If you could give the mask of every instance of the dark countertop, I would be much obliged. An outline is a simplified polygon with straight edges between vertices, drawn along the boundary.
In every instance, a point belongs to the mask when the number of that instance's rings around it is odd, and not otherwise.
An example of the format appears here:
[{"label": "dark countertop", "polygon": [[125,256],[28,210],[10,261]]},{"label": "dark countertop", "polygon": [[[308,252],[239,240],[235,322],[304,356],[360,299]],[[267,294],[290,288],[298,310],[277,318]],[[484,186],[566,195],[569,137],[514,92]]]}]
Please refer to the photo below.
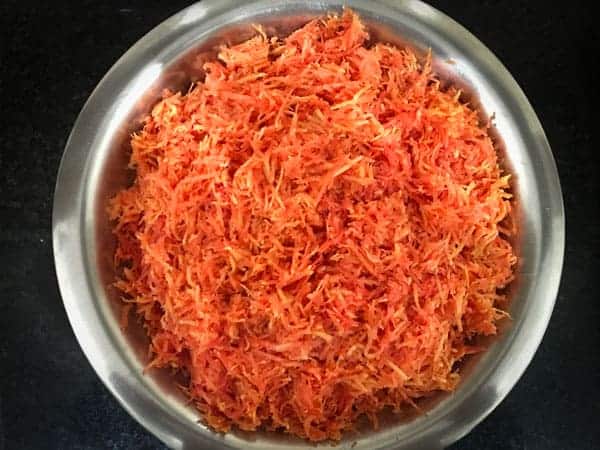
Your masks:
[{"label": "dark countertop", "polygon": [[[153,0],[54,1],[2,0],[0,8],[0,198],[0,449],[108,448],[121,449],[155,449],[164,447],[125,413],[99,381],[79,348],[66,318],[55,279],[51,243],[51,213],[53,189],[61,153],[72,124],[92,89],[117,58],[144,33],[190,2]],[[564,193],[568,227],[565,268],[556,307],[546,336],[527,372],[502,404],[470,434],[451,449],[600,449],[600,299],[592,287],[592,277],[600,265],[599,177],[598,103],[597,73],[589,66],[600,50],[597,21],[583,1],[560,2],[534,1],[446,0],[431,2],[467,27],[496,53],[522,86],[542,121],[557,160]]]}]

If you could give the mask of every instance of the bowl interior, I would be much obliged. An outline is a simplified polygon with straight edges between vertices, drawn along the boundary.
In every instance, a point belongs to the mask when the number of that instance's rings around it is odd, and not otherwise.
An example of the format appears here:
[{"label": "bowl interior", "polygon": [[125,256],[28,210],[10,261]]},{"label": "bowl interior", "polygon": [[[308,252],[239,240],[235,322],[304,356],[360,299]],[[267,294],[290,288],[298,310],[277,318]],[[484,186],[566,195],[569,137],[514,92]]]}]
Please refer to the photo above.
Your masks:
[{"label": "bowl interior", "polygon": [[[283,36],[326,11],[340,11],[342,2],[291,2],[276,7],[270,2],[248,2],[233,9],[232,1],[207,2],[190,7],[159,26],[126,54],[105,77],[86,105],[67,146],[57,189],[57,202],[69,202],[60,196],[61,180],[69,175],[68,157],[78,151],[80,173],[72,175],[72,186],[63,181],[62,197],[70,190],[80,189],[82,202],[55,207],[55,252],[60,240],[60,227],[75,220],[80,235],[84,273],[88,293],[83,302],[91,302],[83,322],[93,322],[107,343],[106,355],[98,355],[83,333],[94,334],[91,324],[86,331],[74,323],[74,328],[92,364],[117,398],[141,422],[172,447],[220,445],[235,448],[306,448],[306,442],[276,433],[246,433],[238,431],[218,436],[198,422],[199,416],[173,382],[174,375],[162,369],[142,373],[148,361],[148,340],[134,317],[125,331],[119,328],[122,305],[118,293],[111,285],[115,276],[113,261],[114,241],[106,212],[107,200],[133,180],[127,167],[130,137],[165,89],[186,90],[192,82],[203,79],[202,64],[215,57],[220,45],[240,42],[254,35],[252,24],[263,24],[268,34]],[[511,320],[506,322],[498,338],[490,342],[488,351],[465,362],[462,383],[454,394],[441,396],[423,403],[424,415],[384,416],[380,430],[365,428],[345,436],[340,448],[414,448],[415,442],[424,449],[447,445],[467,432],[505,396],[527,365],[543,334],[554,301],[553,286],[558,283],[562,261],[562,202],[551,155],[540,125],[521,91],[498,61],[475,38],[445,16],[419,2],[389,2],[347,1],[368,26],[372,42],[380,41],[413,48],[420,55],[432,49],[434,69],[443,81],[463,88],[464,98],[478,108],[483,122],[493,116],[493,131],[503,167],[513,175],[512,186],[518,206],[516,213],[519,233],[515,243],[520,257],[517,279],[511,287]],[[61,279],[61,290],[72,322],[76,321],[69,289]],[[545,276],[541,269],[544,261],[550,266]],[[56,264],[61,278],[59,251]]]}]

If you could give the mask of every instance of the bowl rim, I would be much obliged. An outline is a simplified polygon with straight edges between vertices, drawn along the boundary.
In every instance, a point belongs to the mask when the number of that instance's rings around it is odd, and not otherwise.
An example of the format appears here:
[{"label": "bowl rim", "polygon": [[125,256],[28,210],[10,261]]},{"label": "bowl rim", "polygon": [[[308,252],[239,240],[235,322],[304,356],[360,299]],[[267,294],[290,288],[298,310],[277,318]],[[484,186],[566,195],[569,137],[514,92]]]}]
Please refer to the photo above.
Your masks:
[{"label": "bowl rim", "polygon": [[[537,168],[533,196],[538,200],[539,217],[535,216],[535,226],[541,240],[536,246],[536,267],[543,267],[543,271],[531,275],[537,277],[531,288],[534,295],[522,320],[514,326],[502,350],[481,383],[462,395],[463,399],[441,416],[424,418],[420,430],[402,436],[402,440],[392,432],[371,442],[367,448],[442,448],[464,436],[500,403],[525,371],[541,341],[548,324],[558,291],[564,258],[565,236],[564,208],[558,174],[549,144],[539,121],[525,95],[505,67],[479,40],[448,16],[418,0],[383,0],[372,2],[365,0],[317,0],[284,2],[225,0],[204,0],[180,11],[157,26],[138,41],[111,68],[96,87],[80,112],[65,146],[56,182],[52,219],[54,259],[60,291],[71,326],[84,353],[101,380],[117,400],[139,423],[169,446],[175,448],[213,448],[217,445],[227,448],[251,447],[250,442],[228,434],[220,435],[200,426],[193,429],[188,421],[173,413],[168,404],[149,391],[133,368],[115,349],[115,325],[107,323],[96,296],[98,281],[90,265],[90,249],[85,237],[94,233],[90,217],[89,185],[99,176],[90,165],[109,125],[98,126],[110,110],[110,93],[123,91],[135,78],[146,82],[159,74],[161,67],[146,66],[140,76],[138,65],[196,27],[249,14],[253,8],[277,11],[295,7],[324,12],[347,5],[358,11],[369,9],[383,19],[402,16],[420,21],[426,32],[436,31],[462,46],[497,91],[506,94],[513,120],[521,119],[524,124],[518,129],[524,133],[535,157]],[[267,443],[259,442],[262,448],[277,448]],[[304,444],[287,448],[304,448]]]}]

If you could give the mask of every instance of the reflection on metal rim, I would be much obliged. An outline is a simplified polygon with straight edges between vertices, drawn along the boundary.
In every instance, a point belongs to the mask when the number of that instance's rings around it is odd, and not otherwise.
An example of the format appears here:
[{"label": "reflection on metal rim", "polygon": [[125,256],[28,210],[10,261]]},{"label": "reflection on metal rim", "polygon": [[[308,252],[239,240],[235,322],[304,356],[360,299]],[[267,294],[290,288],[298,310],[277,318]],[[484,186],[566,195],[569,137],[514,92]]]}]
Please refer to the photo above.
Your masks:
[{"label": "reflection on metal rim", "polygon": [[184,10],[165,21],[134,45],[109,71],[87,101],[76,122],[66,146],[58,176],[53,210],[53,239],[57,273],[65,308],[80,345],[100,378],[129,413],[171,448],[297,449],[310,447],[303,441],[273,433],[215,433],[198,423],[198,415],[174,388],[169,375],[159,372],[142,376],[147,344],[142,331],[133,329],[124,333],[118,326],[119,303],[111,289],[113,245],[105,212],[106,200],[129,181],[126,168],[128,138],[165,86],[178,90],[201,76],[202,62],[214,56],[215,46],[225,42],[238,42],[250,36],[252,23],[262,23],[269,32],[285,34],[311,18],[347,5],[359,12],[375,39],[413,47],[417,50],[433,49],[435,70],[445,79],[461,85],[486,116],[494,115],[494,129],[504,153],[505,164],[515,177],[514,189],[519,206],[519,267],[517,280],[512,289],[511,321],[483,355],[467,364],[464,379],[456,392],[439,400],[427,413],[411,419],[390,418],[378,431],[365,429],[343,439],[339,448],[372,449],[444,448],[471,430],[506,396],[529,364],[542,338],[554,306],[562,268],[564,245],[564,216],[561,191],[553,156],[539,121],[520,88],[497,59],[470,33],[440,12],[416,0],[247,1],[225,0],[205,0]]}]

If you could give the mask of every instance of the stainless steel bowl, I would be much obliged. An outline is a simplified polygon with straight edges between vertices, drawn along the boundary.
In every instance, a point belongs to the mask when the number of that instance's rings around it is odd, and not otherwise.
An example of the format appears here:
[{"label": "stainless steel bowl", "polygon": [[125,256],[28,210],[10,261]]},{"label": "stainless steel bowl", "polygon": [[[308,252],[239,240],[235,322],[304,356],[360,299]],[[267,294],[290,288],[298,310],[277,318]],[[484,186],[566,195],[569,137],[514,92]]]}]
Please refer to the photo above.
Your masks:
[{"label": "stainless steel bowl", "polygon": [[147,361],[147,341],[142,331],[131,326],[125,333],[118,325],[120,303],[110,285],[114,274],[112,264],[113,243],[105,210],[107,199],[130,181],[126,169],[129,136],[165,88],[185,88],[200,75],[202,61],[214,57],[216,44],[240,41],[252,35],[251,23],[263,23],[271,33],[286,34],[309,19],[348,5],[360,14],[369,27],[373,39],[409,46],[420,52],[432,48],[435,69],[445,79],[461,85],[485,116],[494,116],[494,131],[504,154],[503,163],[514,175],[514,188],[519,206],[519,237],[516,242],[520,257],[517,279],[512,288],[511,320],[485,353],[467,362],[462,383],[455,393],[441,397],[424,414],[411,418],[388,418],[378,431],[368,429],[346,436],[339,448],[370,449],[443,448],[466,434],[504,398],[523,373],[543,337],[557,294],[564,253],[564,214],[559,181],[553,157],[541,125],[521,89],[494,55],[465,29],[440,12],[416,0],[351,0],[259,1],[205,0],[174,15],[141,39],[110,70],[96,88],[79,115],[66,146],[58,176],[54,202],[53,235],[56,269],[66,311],[81,347],[100,378],[129,413],[171,448],[301,449],[309,446],[303,441],[273,433],[215,433],[198,423],[198,413],[187,405],[181,393],[174,389],[171,376],[158,370],[144,375],[142,370]]}]

